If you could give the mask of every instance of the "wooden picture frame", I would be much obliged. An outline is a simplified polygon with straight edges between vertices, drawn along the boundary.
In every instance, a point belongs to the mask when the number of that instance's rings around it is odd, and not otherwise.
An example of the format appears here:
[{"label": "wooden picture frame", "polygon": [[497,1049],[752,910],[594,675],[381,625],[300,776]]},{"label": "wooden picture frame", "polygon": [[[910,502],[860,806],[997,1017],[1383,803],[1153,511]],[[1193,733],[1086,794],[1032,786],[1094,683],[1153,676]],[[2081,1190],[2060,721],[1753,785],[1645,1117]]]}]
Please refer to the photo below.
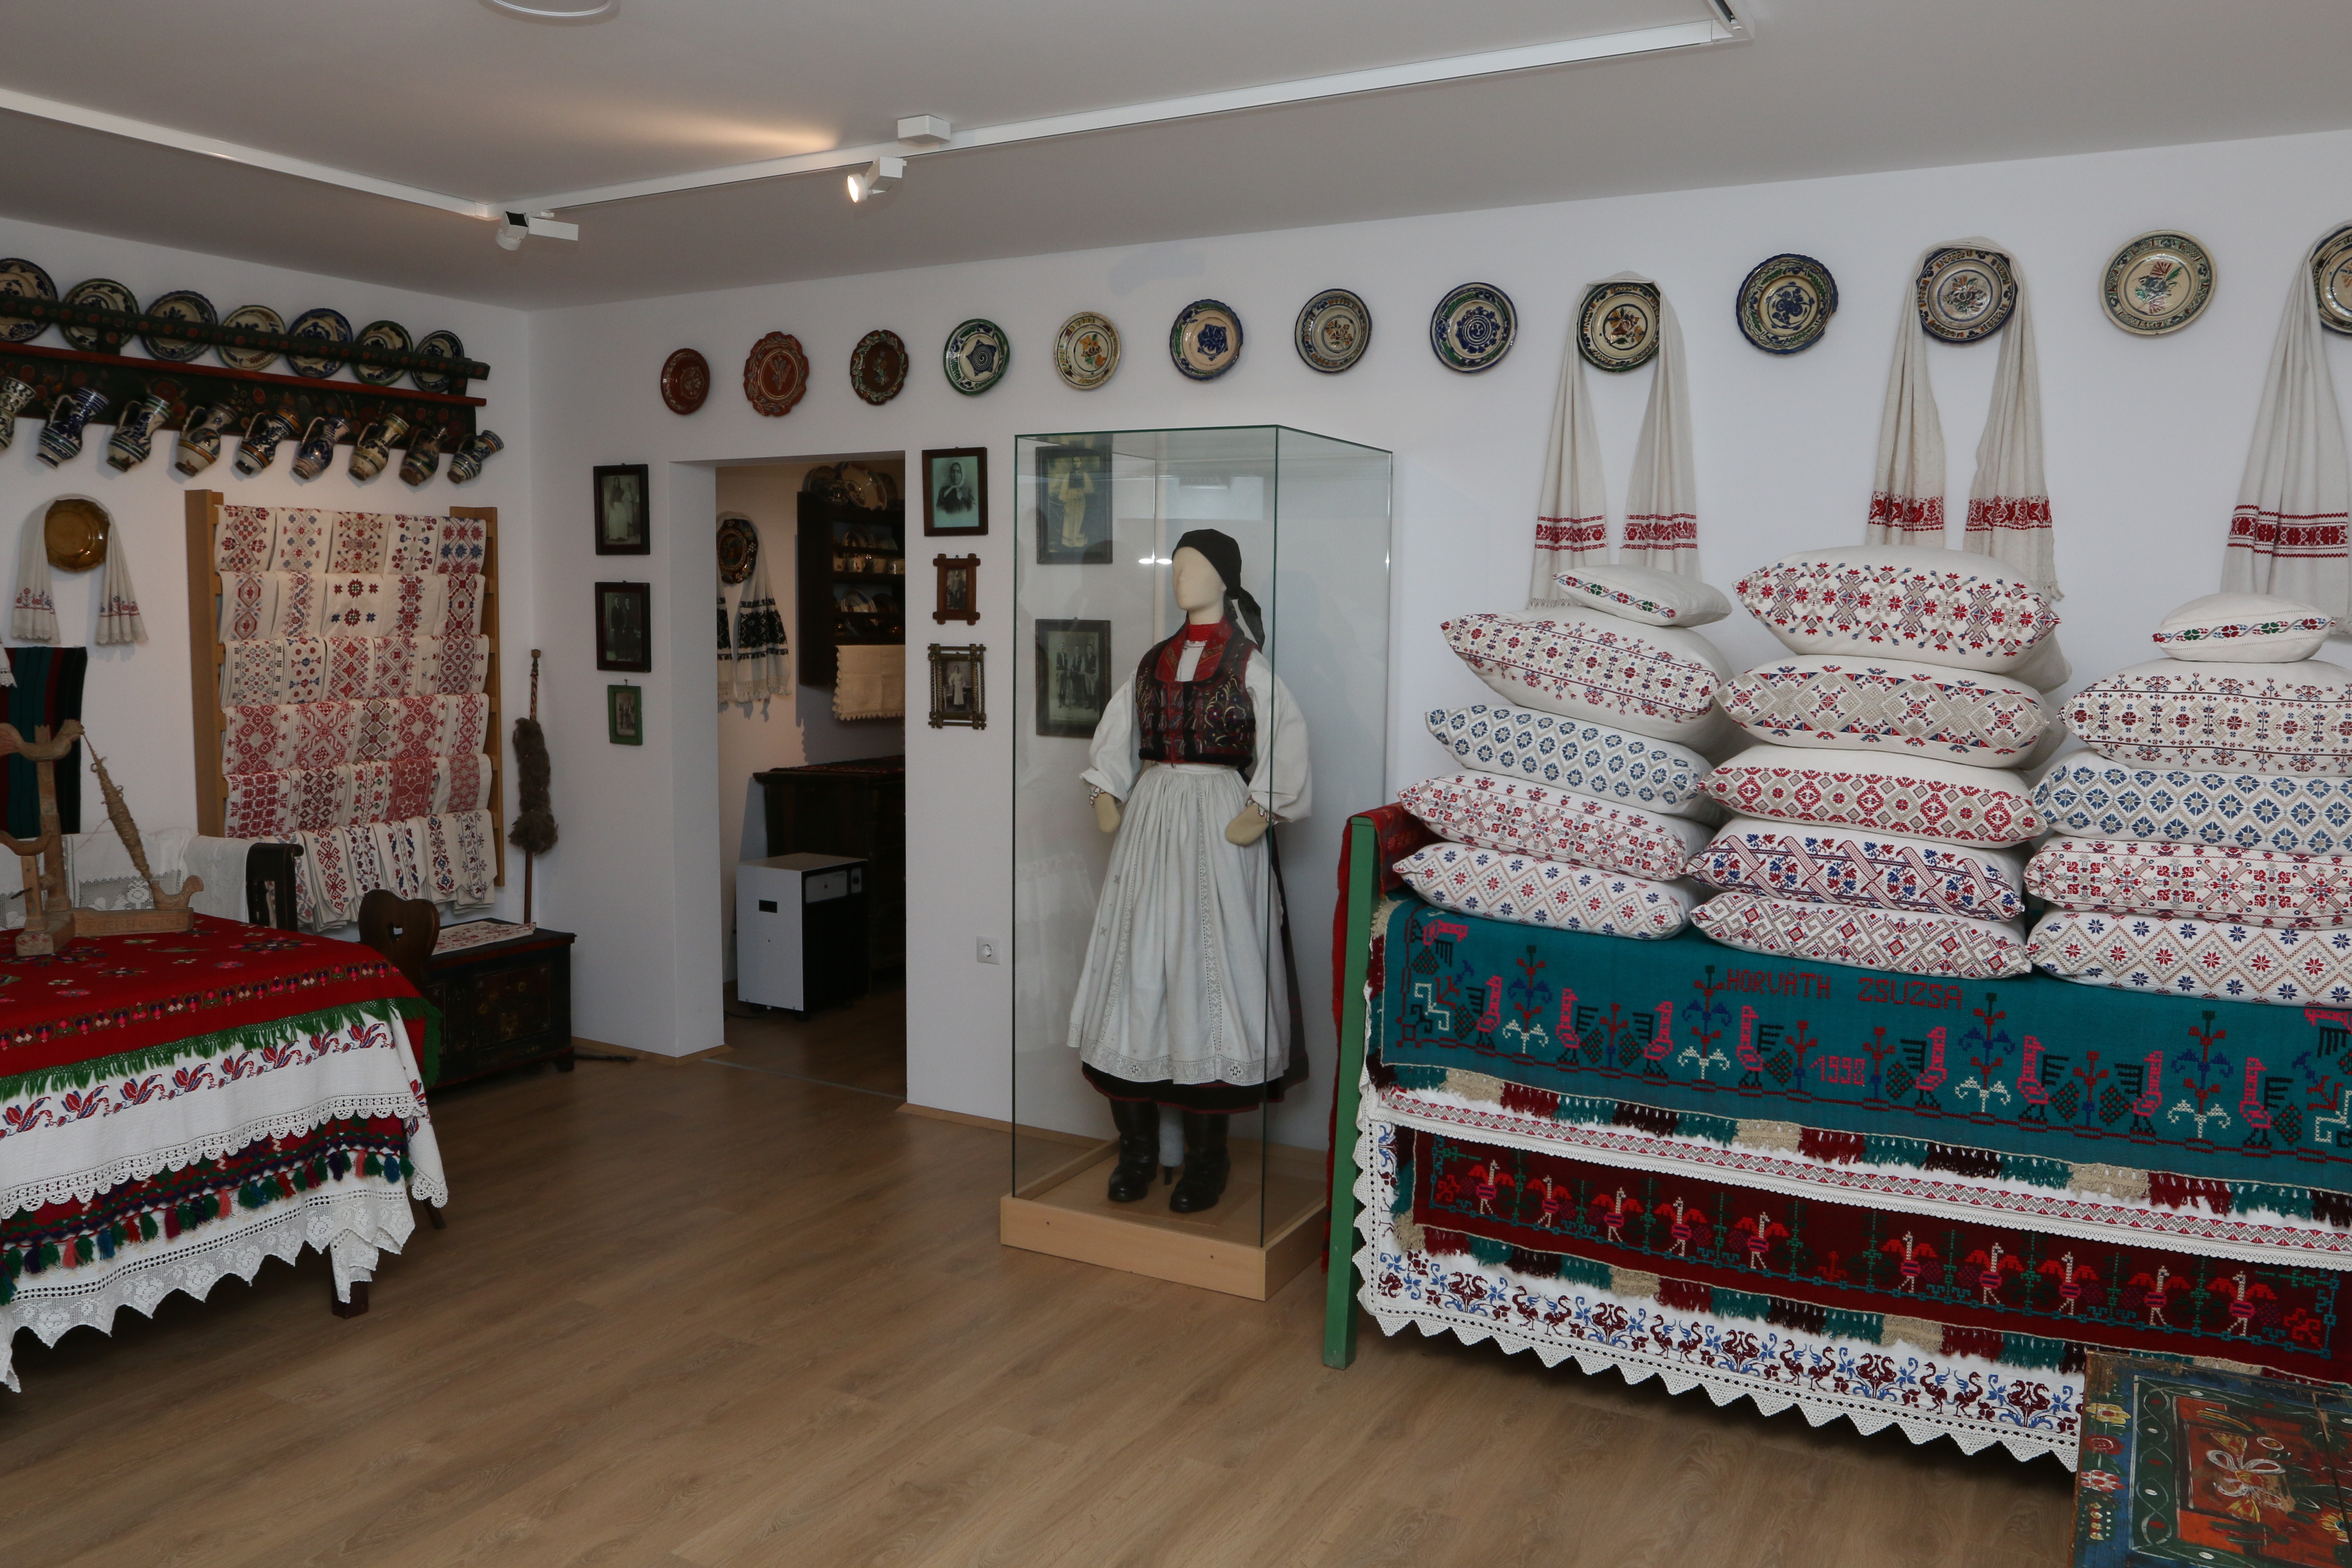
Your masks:
[{"label": "wooden picture frame", "polygon": [[981,557],[974,555],[953,557],[940,554],[933,559],[937,574],[937,605],[933,617],[938,624],[959,620],[968,625],[976,624],[982,616],[977,608],[977,574]]},{"label": "wooden picture frame", "polygon": [[642,746],[644,742],[644,704],[646,689],[630,683],[607,686],[608,742],[618,745]]},{"label": "wooden picture frame", "polygon": [[601,466],[593,468],[593,527],[594,552],[600,555],[645,555],[650,553],[649,466],[641,464]]},{"label": "wooden picture frame", "polygon": [[923,450],[918,479],[922,490],[925,536],[982,537],[989,533],[987,450],[985,447]]},{"label": "wooden picture frame", "polygon": [[1037,564],[1105,564],[1113,561],[1112,457],[1108,447],[1075,444],[1040,445],[1034,450],[1035,552]]},{"label": "wooden picture frame", "polygon": [[1042,737],[1092,739],[1109,700],[1113,623],[1108,620],[1041,619],[1034,623],[1035,733]]},{"label": "wooden picture frame", "polygon": [[984,645],[929,646],[930,699],[929,727],[961,726],[980,729],[986,728],[985,698]]},{"label": "wooden picture frame", "polygon": [[595,583],[595,626],[597,669],[649,674],[651,668],[650,584],[624,581]]}]

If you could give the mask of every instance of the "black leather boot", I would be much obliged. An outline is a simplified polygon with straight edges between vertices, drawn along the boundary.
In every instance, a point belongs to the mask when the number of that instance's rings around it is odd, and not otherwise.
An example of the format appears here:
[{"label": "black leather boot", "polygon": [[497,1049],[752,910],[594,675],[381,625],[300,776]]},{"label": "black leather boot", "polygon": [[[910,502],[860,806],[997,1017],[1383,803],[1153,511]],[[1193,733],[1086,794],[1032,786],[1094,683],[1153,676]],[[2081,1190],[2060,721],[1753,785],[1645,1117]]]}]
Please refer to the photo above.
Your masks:
[{"label": "black leather boot", "polygon": [[1154,1102],[1112,1100],[1109,1103],[1118,1136],[1119,1159],[1108,1181],[1107,1197],[1114,1203],[1132,1203],[1149,1194],[1159,1165],[1159,1108]]},{"label": "black leather boot", "polygon": [[1171,1194],[1170,1207],[1172,1213],[1192,1213],[1213,1208],[1221,1198],[1230,1173],[1231,1162],[1227,1138],[1229,1116],[1182,1111],[1181,1116],[1185,1159],[1182,1173]]}]

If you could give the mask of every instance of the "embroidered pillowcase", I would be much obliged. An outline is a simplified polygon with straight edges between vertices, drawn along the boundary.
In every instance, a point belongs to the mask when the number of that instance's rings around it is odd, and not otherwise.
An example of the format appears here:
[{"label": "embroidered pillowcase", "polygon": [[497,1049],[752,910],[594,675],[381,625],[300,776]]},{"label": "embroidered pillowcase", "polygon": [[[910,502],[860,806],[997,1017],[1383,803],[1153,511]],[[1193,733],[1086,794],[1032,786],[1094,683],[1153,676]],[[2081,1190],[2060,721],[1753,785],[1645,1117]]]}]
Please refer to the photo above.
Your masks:
[{"label": "embroidered pillowcase", "polygon": [[1902,660],[1859,659],[1843,656],[1801,656],[1752,669],[1728,682],[1718,700],[1727,715],[1751,736],[1780,745],[1945,757],[1977,766],[2015,766],[2035,750],[2053,723],[2037,691],[2013,679]]},{"label": "embroidered pillowcase", "polygon": [[2190,918],[2281,928],[2313,929],[2352,927],[2352,856],[2290,853],[2222,846],[2058,837],[2036,853],[2027,869],[2027,887],[2033,894],[2062,909]]},{"label": "embroidered pillowcase", "polygon": [[1582,564],[1557,574],[1553,581],[1569,601],[1633,622],[1653,626],[1694,627],[1727,618],[1733,606],[1719,590],[1699,579],[1654,568],[1614,564]]},{"label": "embroidered pillowcase", "polygon": [[2065,702],[2067,726],[2094,751],[2112,760],[2181,767],[2238,769],[2257,773],[2352,775],[2352,671],[2315,658],[2291,663],[2204,663],[2159,659],[2124,669],[2093,683]]},{"label": "embroidered pillowcase", "polygon": [[2276,930],[2251,925],[2053,910],[2035,925],[2027,949],[2034,965],[2060,978],[2120,988],[2223,1000],[2337,1006],[2352,1004],[2352,931]]},{"label": "embroidered pillowcase", "polygon": [[1433,710],[1426,719],[1432,734],[1467,767],[1676,815],[1714,816],[1717,806],[1697,789],[1713,764],[1685,747],[1586,721],[1502,706],[1480,704],[1458,710]]},{"label": "embroidered pillowcase", "polygon": [[1545,786],[1475,772],[1415,783],[1399,794],[1399,804],[1447,840],[1475,847],[1516,852],[1659,881],[1681,878],[1691,855],[1707,841],[1708,829],[1699,823]]},{"label": "embroidered pillowcase", "polygon": [[2058,616],[2044,591],[1974,552],[1891,545],[1800,552],[1749,573],[1735,586],[1738,599],[1785,647],[1794,653],[1879,656],[1906,654],[1954,668],[1999,673],[2015,670],[2058,625]]},{"label": "embroidered pillowcase", "polygon": [[1787,748],[1767,745],[1749,748],[1723,764],[1702,784],[1705,791],[1738,815],[1924,837],[1960,843],[2006,846],[2036,837],[2044,828],[2021,777],[2011,772],[1906,756],[1864,757],[1812,756]]},{"label": "embroidered pillowcase", "polygon": [[2032,800],[2048,828],[2061,835],[2172,843],[2197,843],[2317,854],[2352,849],[2352,779],[2151,769],[2110,762],[2079,752],[2055,762],[2034,787]]},{"label": "embroidered pillowcase", "polygon": [[1960,847],[1922,838],[1739,818],[1728,823],[1690,863],[1689,875],[1715,888],[1790,900],[1838,903],[2014,921],[2024,915],[2025,858],[2021,850]]},{"label": "embroidered pillowcase", "polygon": [[1393,869],[1427,901],[1440,908],[1522,924],[1635,939],[1668,937],[1682,930],[1696,899],[1687,885],[1642,879],[1526,855],[1448,844],[1430,845],[1394,864]]},{"label": "embroidered pillowcase", "polygon": [[2307,604],[2272,595],[2227,591],[2195,599],[2167,615],[2152,639],[2169,658],[2205,662],[2292,663],[2316,655],[2336,624],[2336,618]]},{"label": "embroidered pillowcase", "polygon": [[1716,695],[1731,673],[1727,662],[1702,635],[1675,627],[1652,627],[1595,611],[1564,608],[1538,616],[1477,615],[1459,616],[1440,625],[1450,647],[1488,687],[1512,705],[1577,718],[1703,750],[1730,729],[1715,705]]},{"label": "embroidered pillowcase", "polygon": [[1986,979],[2025,973],[2030,968],[2022,929],[2014,922],[1774,899],[1746,893],[1724,893],[1692,912],[1692,923],[1720,942],[1759,953],[1938,977]]}]

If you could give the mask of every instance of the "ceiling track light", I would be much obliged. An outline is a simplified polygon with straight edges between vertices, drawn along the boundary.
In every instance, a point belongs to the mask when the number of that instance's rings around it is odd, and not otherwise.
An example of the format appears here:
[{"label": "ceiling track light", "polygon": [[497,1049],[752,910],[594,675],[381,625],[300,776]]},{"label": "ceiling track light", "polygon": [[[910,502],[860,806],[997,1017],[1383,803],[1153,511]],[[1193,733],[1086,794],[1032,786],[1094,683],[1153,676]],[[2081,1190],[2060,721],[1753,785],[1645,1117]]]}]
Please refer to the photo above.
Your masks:
[{"label": "ceiling track light", "polygon": [[873,197],[887,194],[906,174],[906,159],[898,157],[884,156],[874,160],[846,175],[847,195],[853,204],[861,204]]},{"label": "ceiling track light", "polygon": [[520,248],[525,237],[532,236],[556,240],[577,241],[579,225],[556,220],[551,209],[528,215],[509,210],[503,214],[495,238],[499,248],[511,252]]}]

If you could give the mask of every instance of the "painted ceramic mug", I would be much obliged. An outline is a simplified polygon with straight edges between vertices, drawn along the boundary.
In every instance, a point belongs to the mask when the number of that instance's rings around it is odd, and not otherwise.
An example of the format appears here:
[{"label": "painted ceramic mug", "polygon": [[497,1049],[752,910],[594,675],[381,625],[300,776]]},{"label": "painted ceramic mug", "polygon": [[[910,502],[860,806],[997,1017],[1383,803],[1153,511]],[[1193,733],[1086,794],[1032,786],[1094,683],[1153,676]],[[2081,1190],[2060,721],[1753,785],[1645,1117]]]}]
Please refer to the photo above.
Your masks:
[{"label": "painted ceramic mug", "polygon": [[449,476],[453,483],[464,484],[478,475],[485,461],[490,457],[503,450],[503,440],[494,432],[485,430],[481,432],[450,460]]},{"label": "painted ceramic mug", "polygon": [[232,413],[226,405],[215,405],[191,411],[185,418],[178,438],[175,466],[182,474],[194,477],[213,464],[219,457],[224,432]]},{"label": "painted ceramic mug", "polygon": [[441,458],[440,445],[446,432],[437,430],[418,433],[411,442],[399,470],[400,479],[412,488],[420,487],[431,479],[438,468]]},{"label": "painted ceramic mug", "polygon": [[292,422],[281,414],[266,411],[256,416],[241,440],[239,451],[234,465],[237,472],[247,477],[257,476],[270,466],[280,443],[294,433]]},{"label": "painted ceramic mug", "polygon": [[152,456],[153,436],[169,411],[169,401],[161,395],[149,394],[121,415],[107,447],[107,462],[120,471],[128,471]]},{"label": "painted ceramic mug", "polygon": [[316,479],[332,462],[335,446],[349,430],[349,422],[340,416],[321,416],[314,419],[302,439],[292,466],[295,476],[305,480]]},{"label": "painted ceramic mug", "polygon": [[39,438],[37,456],[43,463],[55,468],[79,455],[82,448],[84,429],[89,420],[108,407],[109,399],[93,389],[84,386],[63,395],[55,404]]},{"label": "painted ceramic mug", "polygon": [[383,420],[367,426],[355,442],[349,464],[349,471],[353,479],[362,481],[373,479],[390,461],[392,447],[409,430],[407,421],[396,416],[388,416]]},{"label": "painted ceramic mug", "polygon": [[0,450],[5,450],[13,443],[16,416],[38,395],[31,384],[12,377],[0,377]]}]

